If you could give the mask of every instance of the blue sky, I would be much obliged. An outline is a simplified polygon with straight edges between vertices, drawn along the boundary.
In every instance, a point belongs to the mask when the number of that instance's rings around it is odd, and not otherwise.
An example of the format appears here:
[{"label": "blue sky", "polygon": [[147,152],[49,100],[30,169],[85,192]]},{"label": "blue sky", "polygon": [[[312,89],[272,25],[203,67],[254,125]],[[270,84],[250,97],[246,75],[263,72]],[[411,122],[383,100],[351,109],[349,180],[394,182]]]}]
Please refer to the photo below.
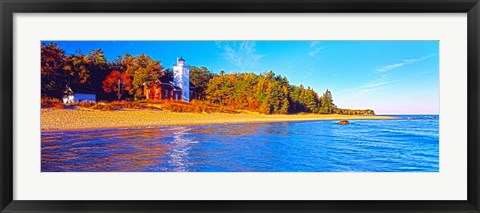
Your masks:
[{"label": "blue sky", "polygon": [[260,73],[271,70],[278,74],[286,76],[291,84],[309,86],[321,94],[328,88],[333,94],[334,103],[340,108],[373,109],[378,114],[439,114],[439,41],[434,41],[54,41],[68,53],[74,53],[77,49],[87,54],[90,49],[102,48],[108,60],[112,60],[127,53],[134,55],[145,53],[155,59],[160,60],[164,67],[171,67],[176,61],[176,57],[183,57],[188,65],[199,66],[204,66],[217,73],[223,70],[227,73],[234,72],[251,72]]}]

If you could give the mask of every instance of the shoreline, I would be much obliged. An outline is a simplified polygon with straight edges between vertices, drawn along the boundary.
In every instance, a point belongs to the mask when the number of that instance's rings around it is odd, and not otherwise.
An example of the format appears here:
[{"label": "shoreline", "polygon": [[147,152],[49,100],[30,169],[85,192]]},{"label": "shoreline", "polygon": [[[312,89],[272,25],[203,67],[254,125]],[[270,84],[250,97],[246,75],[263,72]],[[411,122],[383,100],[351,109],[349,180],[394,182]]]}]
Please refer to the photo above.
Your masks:
[{"label": "shoreline", "polygon": [[350,115],[328,114],[304,114],[282,115],[268,115],[246,112],[236,114],[222,113],[183,113],[155,110],[126,110],[108,111],[77,109],[41,109],[41,132],[49,132],[75,130],[92,130],[122,128],[156,128],[164,126],[188,126],[205,125],[228,124],[257,123],[282,122],[296,122],[309,121],[332,120],[381,120],[396,119],[392,116],[374,115]]}]

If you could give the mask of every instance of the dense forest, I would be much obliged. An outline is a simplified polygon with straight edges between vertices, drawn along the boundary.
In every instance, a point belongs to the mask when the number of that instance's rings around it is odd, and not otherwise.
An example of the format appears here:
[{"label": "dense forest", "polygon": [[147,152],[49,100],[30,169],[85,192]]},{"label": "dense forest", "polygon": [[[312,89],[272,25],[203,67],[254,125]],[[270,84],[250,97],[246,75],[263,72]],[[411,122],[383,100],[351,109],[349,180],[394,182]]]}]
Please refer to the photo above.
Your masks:
[{"label": "dense forest", "polygon": [[[41,43],[41,88],[42,97],[61,99],[66,86],[91,89],[96,95],[99,101],[110,101],[119,99],[126,100],[143,100],[143,83],[154,81],[158,79],[163,82],[173,81],[173,70],[162,66],[161,62],[143,54],[135,56],[127,54],[112,61],[107,61],[101,49],[92,50],[87,54],[78,51],[74,54],[66,54],[64,50],[55,43]],[[234,73],[226,74],[223,70],[218,74],[212,72],[205,67],[192,67],[190,69],[190,81],[196,87],[198,100],[221,106],[231,106],[239,110],[246,110],[268,114],[317,113],[330,114],[334,113],[343,114],[374,114],[373,110],[362,110],[340,109],[333,102],[332,94],[328,89],[321,95],[309,87],[291,85],[285,76],[277,75],[271,71],[260,74],[250,73]]]}]

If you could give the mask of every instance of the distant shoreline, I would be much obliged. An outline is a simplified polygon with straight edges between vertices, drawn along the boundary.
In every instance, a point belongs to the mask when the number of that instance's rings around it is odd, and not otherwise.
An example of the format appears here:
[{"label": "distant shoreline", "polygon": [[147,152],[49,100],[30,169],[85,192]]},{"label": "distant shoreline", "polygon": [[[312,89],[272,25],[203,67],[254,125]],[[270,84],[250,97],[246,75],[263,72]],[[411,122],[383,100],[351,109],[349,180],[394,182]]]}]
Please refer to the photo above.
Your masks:
[{"label": "distant shoreline", "polygon": [[219,113],[182,113],[166,111],[148,110],[126,110],[106,111],[78,109],[41,109],[41,127],[42,131],[88,130],[95,129],[124,128],[152,127],[171,126],[187,126],[202,125],[225,124],[255,123],[272,122],[303,121],[330,120],[377,120],[396,119],[392,116],[370,115],[350,115],[328,114],[305,114],[283,115],[265,115],[245,112],[237,114]]}]

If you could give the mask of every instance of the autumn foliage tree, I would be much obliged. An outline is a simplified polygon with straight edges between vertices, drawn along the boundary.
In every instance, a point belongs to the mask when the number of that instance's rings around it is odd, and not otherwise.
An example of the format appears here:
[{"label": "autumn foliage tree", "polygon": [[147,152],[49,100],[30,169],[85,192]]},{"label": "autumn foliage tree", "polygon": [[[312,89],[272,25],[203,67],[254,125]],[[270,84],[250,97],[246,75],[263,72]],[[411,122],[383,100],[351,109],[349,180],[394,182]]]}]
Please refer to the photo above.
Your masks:
[{"label": "autumn foliage tree", "polygon": [[114,94],[118,95],[118,99],[121,99],[121,97],[127,94],[132,88],[132,82],[129,76],[125,73],[121,73],[121,72],[117,70],[113,70],[105,79],[102,83],[102,87],[105,92],[110,94]]},{"label": "autumn foliage tree", "polygon": [[209,82],[207,86],[206,92],[208,98],[210,102],[221,105],[228,105],[232,104],[232,100],[233,96],[234,86],[236,82],[236,78],[235,74],[228,74],[226,75],[221,73],[219,76],[212,78]]},{"label": "autumn foliage tree", "polygon": [[64,60],[65,54],[64,50],[60,48],[57,44],[53,43],[46,44],[42,43],[41,46],[41,91],[42,97],[50,97],[61,98],[63,89],[68,82],[66,80],[66,74],[64,68]]},{"label": "autumn foliage tree", "polygon": [[143,99],[143,84],[146,83],[152,82],[156,80],[161,76],[162,66],[159,60],[154,60],[149,56],[143,54],[136,56],[132,56],[127,54],[123,57],[122,64],[125,68],[125,73],[132,79],[132,88],[129,92],[136,100]]},{"label": "autumn foliage tree", "polygon": [[303,112],[311,112],[318,113],[321,105],[318,95],[313,89],[309,88],[299,87],[290,85],[287,78],[283,76],[277,75],[274,72],[270,71],[258,75],[251,73],[235,73],[225,74],[221,73],[210,80],[207,86],[206,92],[207,98],[210,102],[222,105],[234,106],[237,109],[241,109],[259,112],[265,114],[285,114]]}]

